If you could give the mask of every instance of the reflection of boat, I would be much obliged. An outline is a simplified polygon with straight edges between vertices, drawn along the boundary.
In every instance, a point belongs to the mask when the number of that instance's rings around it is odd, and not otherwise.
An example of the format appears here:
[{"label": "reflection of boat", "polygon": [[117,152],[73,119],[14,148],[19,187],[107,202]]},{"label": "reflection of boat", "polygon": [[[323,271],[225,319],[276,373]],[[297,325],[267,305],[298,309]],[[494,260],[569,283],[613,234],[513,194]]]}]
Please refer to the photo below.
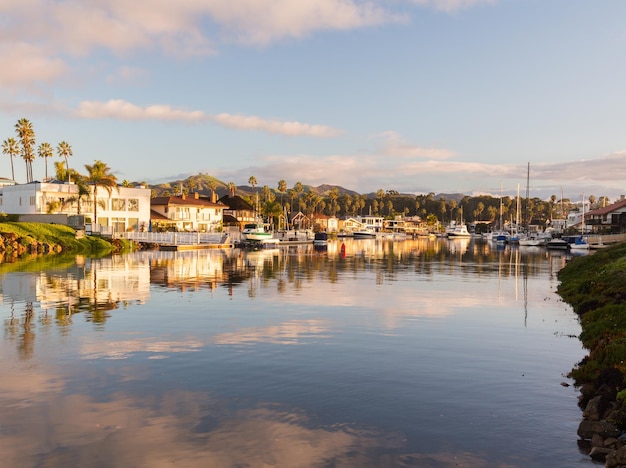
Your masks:
[{"label": "reflection of boat", "polygon": [[313,244],[316,246],[326,246],[328,242],[328,234],[325,232],[318,232],[314,234],[314,239]]}]

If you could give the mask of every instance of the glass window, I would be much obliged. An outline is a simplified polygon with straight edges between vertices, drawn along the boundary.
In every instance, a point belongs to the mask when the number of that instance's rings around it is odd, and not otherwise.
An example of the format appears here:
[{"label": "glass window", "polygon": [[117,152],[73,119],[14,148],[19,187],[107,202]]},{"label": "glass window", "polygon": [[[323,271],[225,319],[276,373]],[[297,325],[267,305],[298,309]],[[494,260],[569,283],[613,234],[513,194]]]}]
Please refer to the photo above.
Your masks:
[{"label": "glass window", "polygon": [[130,198],[132,199],[128,199],[128,211],[137,211],[139,210],[138,203],[138,199],[134,198]]},{"label": "glass window", "polygon": [[111,200],[112,204],[112,211],[125,211],[126,209],[126,200],[124,199],[114,198]]}]

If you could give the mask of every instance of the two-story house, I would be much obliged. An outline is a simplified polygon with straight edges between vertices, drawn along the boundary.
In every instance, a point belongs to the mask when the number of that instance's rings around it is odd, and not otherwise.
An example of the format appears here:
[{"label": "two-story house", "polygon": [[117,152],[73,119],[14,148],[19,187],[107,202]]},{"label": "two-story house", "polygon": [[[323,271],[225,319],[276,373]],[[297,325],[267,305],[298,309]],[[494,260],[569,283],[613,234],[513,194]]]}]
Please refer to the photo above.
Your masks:
[{"label": "two-story house", "polygon": [[607,232],[614,233],[622,233],[626,232],[626,198],[623,194],[618,201],[605,207],[599,208],[585,213],[585,223],[595,233]]},{"label": "two-story house", "polygon": [[150,203],[152,212],[151,216],[152,226],[152,230],[167,229],[174,229],[178,231],[211,232],[215,232],[221,229],[222,225],[224,210],[229,208],[222,203],[218,202],[214,202],[206,198],[200,197],[197,192],[189,196],[184,195],[180,196],[164,196],[153,198]]},{"label": "two-story house", "polygon": [[[19,215],[20,221],[52,222],[62,224],[67,224],[82,228],[86,223],[91,224],[94,215],[93,186],[88,186],[89,194],[80,194],[77,184],[58,181],[39,182],[35,181],[25,184],[5,185],[1,187],[0,200],[0,211],[10,214]],[[96,232],[123,232],[147,228],[150,221],[150,189],[143,187],[127,187],[119,186],[112,189],[110,193],[104,189],[98,190],[97,213],[98,228],[93,227]],[[76,218],[82,219],[80,226],[75,223]],[[75,220],[70,222],[71,217]]]}]

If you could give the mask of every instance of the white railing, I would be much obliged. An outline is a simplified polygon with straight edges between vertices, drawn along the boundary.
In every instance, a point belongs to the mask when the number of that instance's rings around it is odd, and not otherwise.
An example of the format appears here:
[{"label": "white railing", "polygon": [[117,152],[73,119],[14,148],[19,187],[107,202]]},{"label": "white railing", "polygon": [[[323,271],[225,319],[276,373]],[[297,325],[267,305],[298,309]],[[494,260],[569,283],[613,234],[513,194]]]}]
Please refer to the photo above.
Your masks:
[{"label": "white railing", "polygon": [[224,244],[230,241],[227,233],[212,233],[190,232],[165,232],[161,233],[153,232],[123,232],[114,234],[116,238],[127,239],[137,242],[148,243],[153,243],[167,245],[188,245],[211,244]]}]

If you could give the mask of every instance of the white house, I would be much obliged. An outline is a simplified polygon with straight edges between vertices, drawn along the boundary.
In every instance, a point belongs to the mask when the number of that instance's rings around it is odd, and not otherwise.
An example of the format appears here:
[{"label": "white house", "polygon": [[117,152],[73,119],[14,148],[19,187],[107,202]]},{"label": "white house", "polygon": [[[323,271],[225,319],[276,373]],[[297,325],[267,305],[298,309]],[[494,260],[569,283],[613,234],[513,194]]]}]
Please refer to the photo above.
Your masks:
[{"label": "white house", "polygon": [[224,209],[229,208],[221,202],[214,202],[205,198],[201,198],[197,192],[189,196],[184,195],[180,196],[165,196],[153,198],[151,202],[153,230],[160,227],[173,226],[178,231],[214,232],[219,230],[222,225]]},{"label": "white house", "polygon": [[[65,223],[69,216],[84,215],[86,223],[91,223],[94,215],[93,194],[94,186],[88,186],[91,193],[79,198],[79,190],[76,184],[56,181],[48,182],[35,182],[24,184],[6,185],[1,187],[0,200],[0,211],[9,214],[20,215],[20,220],[47,222]],[[127,187],[119,186],[112,189],[110,193],[104,188],[98,188],[97,217],[97,224],[102,227],[101,232],[120,232],[147,229],[150,222],[150,189],[142,187]]]}]

